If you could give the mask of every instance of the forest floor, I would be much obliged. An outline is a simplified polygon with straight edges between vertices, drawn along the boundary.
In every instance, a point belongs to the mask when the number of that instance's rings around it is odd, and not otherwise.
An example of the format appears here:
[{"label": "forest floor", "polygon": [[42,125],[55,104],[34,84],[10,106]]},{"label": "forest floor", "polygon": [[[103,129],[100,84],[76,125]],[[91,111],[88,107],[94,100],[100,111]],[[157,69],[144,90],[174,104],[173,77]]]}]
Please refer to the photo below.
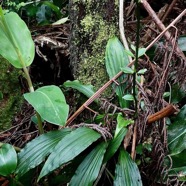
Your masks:
[{"label": "forest floor", "polygon": [[[143,174],[144,181],[153,175],[149,171],[153,169],[155,173],[163,170],[161,163],[167,152],[167,134],[164,117],[175,114],[180,108],[186,104],[186,99],[185,95],[186,87],[185,85],[186,81],[185,75],[186,69],[186,59],[184,54],[186,46],[186,43],[180,44],[177,39],[186,36],[186,12],[183,16],[180,16],[186,7],[186,2],[183,0],[162,1],[149,1],[153,11],[146,3],[141,8],[141,12],[140,47],[149,47],[145,57],[140,59],[138,69],[147,69],[147,73],[141,78],[141,82],[137,85],[139,90],[139,99],[144,101],[145,105],[149,105],[147,112],[139,108],[139,116],[136,122],[138,126],[136,133],[137,139],[137,143],[148,139],[153,135],[153,151],[150,156],[154,160],[148,165],[144,163],[140,166],[140,170]],[[33,64],[30,69],[31,76],[36,87],[53,84],[60,85],[67,80],[73,80],[69,65],[69,57],[70,55],[68,39],[70,34],[70,23],[59,26],[45,26],[32,28],[32,34],[36,45],[37,53]],[[27,143],[39,135],[37,126],[31,119],[35,113],[33,109],[29,104],[25,102],[22,107],[21,112],[16,114],[12,122],[12,127],[0,133],[0,138],[1,142],[11,144],[21,148]],[[135,8],[132,0],[125,8],[125,34],[130,42],[135,43],[136,37],[136,25]],[[172,94],[183,94],[179,97],[174,96],[177,101],[173,104],[170,103],[169,97],[163,98],[164,92],[169,92],[170,87],[172,87]],[[173,25],[162,35],[162,39],[155,41],[156,37],[170,25],[179,15],[180,17],[173,26]],[[45,122],[44,127],[45,131],[56,130],[58,127]],[[157,121],[158,125],[151,125],[147,127],[147,120],[148,116],[152,116],[153,122]],[[161,116],[157,119],[153,114],[162,111],[161,115],[166,111],[161,109],[170,109],[168,114]],[[67,94],[67,101],[73,108],[72,104],[76,104],[70,94]],[[27,92],[24,77],[20,84],[22,92]],[[87,110],[84,115],[85,119],[89,115]],[[152,42],[154,46],[150,48]],[[76,93],[72,92],[73,97]],[[109,106],[103,109],[107,110]],[[63,60],[63,64],[59,63]],[[120,108],[117,104],[116,108]],[[132,105],[131,109],[135,109]]]}]

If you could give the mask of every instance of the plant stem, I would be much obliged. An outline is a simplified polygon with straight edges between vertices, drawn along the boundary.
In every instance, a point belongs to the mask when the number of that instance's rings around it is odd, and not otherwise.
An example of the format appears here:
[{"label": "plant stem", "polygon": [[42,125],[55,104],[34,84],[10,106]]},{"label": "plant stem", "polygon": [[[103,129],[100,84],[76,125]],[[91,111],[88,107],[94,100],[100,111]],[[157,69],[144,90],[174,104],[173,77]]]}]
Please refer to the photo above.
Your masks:
[{"label": "plant stem", "polygon": [[[34,90],[30,76],[28,71],[27,67],[24,66],[23,69],[24,72],[26,77],[29,89],[30,92],[34,92]],[[41,118],[40,114],[37,112],[36,111],[36,115],[38,122],[38,128],[41,135],[42,133],[43,135],[44,131]]]},{"label": "plant stem", "polygon": [[27,81],[29,89],[30,92],[34,92],[34,90],[30,76],[27,68],[25,67],[23,67],[23,70],[25,74]]},{"label": "plant stem", "polygon": [[136,51],[135,58],[134,67],[133,82],[133,94],[135,105],[135,111],[134,118],[136,118],[138,114],[137,105],[138,103],[136,95],[136,79],[138,64],[138,58],[139,44],[140,34],[139,36],[140,28],[140,19],[139,2],[140,1],[136,0],[136,5],[137,23],[136,27],[137,25],[136,40]]},{"label": "plant stem", "polygon": [[36,111],[36,115],[38,122],[38,127],[40,134],[44,134],[44,131],[41,118],[40,114],[37,112]]}]

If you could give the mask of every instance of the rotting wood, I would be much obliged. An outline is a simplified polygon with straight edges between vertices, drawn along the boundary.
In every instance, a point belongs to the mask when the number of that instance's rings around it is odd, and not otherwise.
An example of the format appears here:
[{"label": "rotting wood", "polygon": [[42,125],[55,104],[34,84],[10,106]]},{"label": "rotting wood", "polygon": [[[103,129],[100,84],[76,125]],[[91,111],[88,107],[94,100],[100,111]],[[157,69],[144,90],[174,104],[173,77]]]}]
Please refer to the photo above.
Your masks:
[{"label": "rotting wood", "polygon": [[175,106],[174,106],[171,104],[168,105],[164,108],[154,114],[150,115],[147,120],[147,124],[150,124],[161,119],[165,117],[167,117],[179,111],[178,110]]}]

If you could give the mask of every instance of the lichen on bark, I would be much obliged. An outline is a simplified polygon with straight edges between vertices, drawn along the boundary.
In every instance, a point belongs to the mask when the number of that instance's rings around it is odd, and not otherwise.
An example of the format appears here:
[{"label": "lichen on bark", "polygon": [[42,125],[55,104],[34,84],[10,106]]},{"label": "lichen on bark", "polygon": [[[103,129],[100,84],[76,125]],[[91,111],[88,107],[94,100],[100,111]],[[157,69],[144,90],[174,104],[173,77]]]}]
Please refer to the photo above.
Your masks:
[{"label": "lichen on bark", "polygon": [[118,9],[115,1],[109,0],[102,1],[96,0],[70,0],[70,16],[72,24],[70,43],[70,50],[71,56],[70,61],[73,74],[75,79],[77,79],[85,84],[90,84],[94,85],[96,89],[100,88],[103,84],[107,82],[108,78],[106,71],[105,64],[105,52],[107,41],[112,37],[118,34]]}]

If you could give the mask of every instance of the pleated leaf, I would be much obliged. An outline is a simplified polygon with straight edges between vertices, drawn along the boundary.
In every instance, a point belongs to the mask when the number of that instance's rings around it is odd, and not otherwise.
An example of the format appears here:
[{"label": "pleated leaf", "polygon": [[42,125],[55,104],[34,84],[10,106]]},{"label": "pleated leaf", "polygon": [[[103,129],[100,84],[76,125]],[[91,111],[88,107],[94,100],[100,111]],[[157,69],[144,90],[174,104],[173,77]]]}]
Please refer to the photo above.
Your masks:
[{"label": "pleated leaf", "polygon": [[[107,72],[111,80],[114,76],[122,70],[120,69],[126,67],[129,63],[128,57],[125,51],[123,46],[117,37],[116,37],[109,39],[109,40],[106,47],[106,57],[105,55],[106,62],[106,66]],[[116,93],[119,98],[119,102],[121,107],[124,108],[128,106],[128,102],[127,101],[122,99],[123,95],[124,95],[124,91],[126,87],[126,83],[123,83],[124,79],[125,79],[126,75],[122,75],[121,77],[117,79],[117,82],[121,84],[119,86],[115,85],[113,87],[115,91],[116,89]]]},{"label": "pleated leaf", "polygon": [[104,154],[106,150],[107,144],[108,143],[102,142],[93,149],[83,161],[79,166],[76,171],[70,182],[70,186],[92,186],[98,175],[101,167]]},{"label": "pleated leaf", "polygon": [[186,149],[186,104],[180,111],[174,120],[175,120],[168,128],[168,140],[169,154],[171,155],[175,155],[180,153],[184,150]]},{"label": "pleated leaf", "polygon": [[127,119],[122,116],[122,113],[118,113],[117,120],[117,124],[115,132],[114,138],[118,135],[119,131],[123,128],[125,128],[129,125],[134,123],[134,121],[130,119]]},{"label": "pleated leaf", "polygon": [[114,186],[142,186],[141,176],[140,175],[139,170],[135,162],[133,162],[133,161],[128,153],[123,149],[120,150],[120,151],[118,163],[116,167],[115,174]]},{"label": "pleated leaf", "polygon": [[122,141],[123,141],[124,137],[126,134],[128,130],[127,128],[122,128],[117,135],[117,136],[110,141],[104,158],[104,163],[108,161],[116,152],[120,146]]},{"label": "pleated leaf", "polygon": [[9,61],[13,66],[17,68],[21,68],[29,66],[32,62],[34,58],[35,52],[34,42],[33,41],[31,37],[31,34],[27,27],[25,23],[16,13],[12,12],[6,12],[2,10],[1,5],[0,7],[0,55],[1,55]]},{"label": "pleated leaf", "polygon": [[17,164],[17,155],[14,149],[11,145],[7,144],[3,144],[0,148],[0,175],[4,176],[8,176],[15,171]]},{"label": "pleated leaf", "polygon": [[93,90],[93,86],[91,85],[85,85],[81,84],[78,80],[73,80],[75,81],[66,81],[63,85],[68,88],[72,88],[77,90],[82,93],[89,98],[90,97],[96,92]]},{"label": "pleated leaf", "polygon": [[34,168],[38,165],[52,152],[53,152],[54,147],[58,144],[58,142],[71,132],[71,129],[62,129],[64,130],[52,131],[45,134],[41,135],[30,142],[24,147],[18,155],[18,165],[16,171],[16,172],[18,175],[19,178],[31,169]]},{"label": "pleated leaf", "polygon": [[68,115],[69,110],[69,106],[66,103],[65,97],[64,96],[60,88],[56,86],[52,85],[50,86],[46,86],[39,88],[34,92],[24,94],[24,98],[29,102],[40,115],[43,119],[49,122],[57,125],[61,125],[63,126],[66,122]]},{"label": "pleated leaf", "polygon": [[83,128],[79,128],[73,131],[69,134],[64,137],[56,146],[53,151],[48,158],[43,168],[42,169],[40,174],[38,180],[52,171],[58,168],[65,163],[69,162],[71,160],[81,153],[83,151],[101,136],[100,134],[90,128],[82,127]]}]

